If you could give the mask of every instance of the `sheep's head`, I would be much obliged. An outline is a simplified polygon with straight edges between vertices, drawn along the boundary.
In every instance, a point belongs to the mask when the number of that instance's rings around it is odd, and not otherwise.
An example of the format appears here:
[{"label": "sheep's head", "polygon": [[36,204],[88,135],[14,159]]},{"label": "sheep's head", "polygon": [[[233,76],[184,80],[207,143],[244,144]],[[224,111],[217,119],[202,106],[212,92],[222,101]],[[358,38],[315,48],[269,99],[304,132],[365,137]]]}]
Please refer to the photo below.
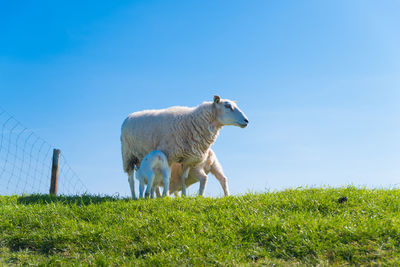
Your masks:
[{"label": "sheep's head", "polygon": [[247,126],[249,122],[247,118],[244,113],[240,110],[235,101],[233,101],[226,99],[222,99],[218,96],[214,96],[214,101],[213,105],[214,105],[216,109],[216,113],[218,122],[222,125],[229,125],[238,126],[242,128],[244,128]]}]

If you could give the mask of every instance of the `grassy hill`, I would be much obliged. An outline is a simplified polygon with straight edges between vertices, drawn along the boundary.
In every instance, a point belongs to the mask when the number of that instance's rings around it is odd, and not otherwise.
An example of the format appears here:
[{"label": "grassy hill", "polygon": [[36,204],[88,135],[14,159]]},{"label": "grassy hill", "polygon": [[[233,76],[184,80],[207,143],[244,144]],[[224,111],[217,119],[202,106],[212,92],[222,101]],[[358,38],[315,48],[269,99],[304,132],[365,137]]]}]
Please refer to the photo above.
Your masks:
[{"label": "grassy hill", "polygon": [[[78,197],[51,197],[44,195],[0,197],[0,265],[7,264],[101,265],[220,265],[293,264],[305,265],[380,264],[400,265],[400,190],[370,190],[347,187],[338,189],[292,189],[284,191],[214,199],[210,198],[177,198],[134,201],[109,197],[86,196]],[[348,200],[342,202],[337,200],[345,196]]]}]

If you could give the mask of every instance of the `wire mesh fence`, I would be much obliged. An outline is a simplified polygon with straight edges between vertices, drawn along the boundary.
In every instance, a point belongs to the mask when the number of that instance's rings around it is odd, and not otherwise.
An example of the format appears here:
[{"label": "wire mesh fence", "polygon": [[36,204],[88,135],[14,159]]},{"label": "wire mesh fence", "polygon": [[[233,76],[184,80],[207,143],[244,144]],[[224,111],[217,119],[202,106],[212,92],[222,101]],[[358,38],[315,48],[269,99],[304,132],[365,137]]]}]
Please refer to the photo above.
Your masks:
[{"label": "wire mesh fence", "polygon": [[[47,142],[31,130],[26,127],[4,109],[0,107],[0,195],[24,194],[39,193],[45,194],[49,193],[52,162],[53,147]],[[61,153],[59,167],[58,194],[67,195],[75,195],[87,192],[87,188],[79,177],[70,166],[63,155]]]}]

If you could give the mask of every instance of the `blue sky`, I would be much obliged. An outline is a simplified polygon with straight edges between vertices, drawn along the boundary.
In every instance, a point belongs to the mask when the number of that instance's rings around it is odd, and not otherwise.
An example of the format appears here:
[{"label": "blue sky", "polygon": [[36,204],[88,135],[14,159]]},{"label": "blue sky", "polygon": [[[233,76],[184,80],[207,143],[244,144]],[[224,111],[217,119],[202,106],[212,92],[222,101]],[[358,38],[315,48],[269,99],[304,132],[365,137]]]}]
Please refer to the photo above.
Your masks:
[{"label": "blue sky", "polygon": [[[122,169],[119,135],[121,123],[129,113],[144,109],[163,108],[175,105],[194,106],[211,99],[214,94],[236,100],[251,122],[247,128],[225,127],[213,147],[227,173],[232,194],[304,186],[338,186],[350,184],[387,187],[400,184],[400,16],[400,3],[396,1],[339,1],[45,1],[3,2],[0,11],[0,105],[39,135],[59,148],[92,193],[129,195],[127,178]],[[219,185],[210,174],[207,195],[218,196],[223,193]],[[188,191],[194,193],[199,188],[195,185]]]}]

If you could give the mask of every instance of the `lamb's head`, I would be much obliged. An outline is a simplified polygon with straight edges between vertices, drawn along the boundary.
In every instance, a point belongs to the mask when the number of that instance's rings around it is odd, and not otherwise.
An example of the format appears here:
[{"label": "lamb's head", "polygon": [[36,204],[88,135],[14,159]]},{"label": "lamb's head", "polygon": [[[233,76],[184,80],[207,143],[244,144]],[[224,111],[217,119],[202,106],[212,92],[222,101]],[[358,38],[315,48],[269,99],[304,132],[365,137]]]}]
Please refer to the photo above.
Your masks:
[{"label": "lamb's head", "polygon": [[242,128],[244,128],[247,126],[249,122],[247,118],[244,113],[240,110],[235,101],[233,101],[226,99],[222,99],[218,96],[214,96],[214,101],[213,105],[215,106],[216,110],[216,115],[218,122],[222,125],[229,125],[238,126]]}]

